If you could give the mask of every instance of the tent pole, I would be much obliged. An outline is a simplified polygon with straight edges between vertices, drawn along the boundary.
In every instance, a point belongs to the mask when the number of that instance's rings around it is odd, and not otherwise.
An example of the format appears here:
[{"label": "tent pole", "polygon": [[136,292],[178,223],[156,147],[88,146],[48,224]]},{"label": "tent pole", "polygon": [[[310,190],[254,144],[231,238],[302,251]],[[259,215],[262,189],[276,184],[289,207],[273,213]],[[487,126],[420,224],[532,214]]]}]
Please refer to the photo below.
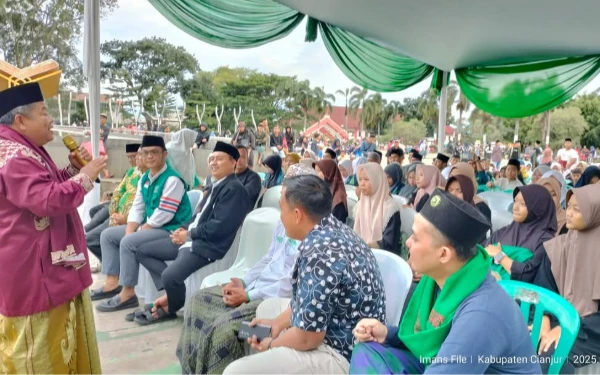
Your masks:
[{"label": "tent pole", "polygon": [[[90,127],[93,159],[99,157],[99,151],[100,131],[99,127],[100,115],[100,14],[99,1],[95,0],[85,0],[84,5],[84,62],[83,66],[84,74],[88,78],[89,100],[89,121]],[[85,224],[90,221],[89,213],[89,209],[95,206],[99,203],[100,199],[101,188],[100,184],[94,184],[94,190],[85,196],[83,205],[79,208],[83,223]]]},{"label": "tent pole", "polygon": [[99,135],[100,131],[99,127],[100,113],[100,26],[100,16],[99,1],[91,0],[85,0],[85,6],[88,16],[85,20],[88,26],[85,28],[86,34],[87,50],[86,52],[88,61],[86,74],[88,78],[89,98],[89,119],[91,135],[93,159],[99,157]]},{"label": "tent pole", "polygon": [[439,114],[437,144],[438,152],[444,152],[445,130],[446,125],[447,103],[447,83],[448,76],[447,72],[442,72],[442,86],[440,98],[440,107]]}]

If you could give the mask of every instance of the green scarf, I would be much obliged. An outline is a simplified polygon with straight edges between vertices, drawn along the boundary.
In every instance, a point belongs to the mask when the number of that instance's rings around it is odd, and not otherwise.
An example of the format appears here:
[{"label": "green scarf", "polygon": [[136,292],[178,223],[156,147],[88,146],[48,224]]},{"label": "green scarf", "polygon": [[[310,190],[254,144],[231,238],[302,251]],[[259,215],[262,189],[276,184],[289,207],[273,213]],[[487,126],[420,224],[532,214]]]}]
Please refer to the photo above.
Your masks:
[{"label": "green scarf", "polygon": [[[521,263],[526,261],[533,257],[533,253],[528,249],[520,247],[502,245],[501,249],[504,254],[509,258],[516,262],[520,262]],[[510,273],[506,271],[502,265],[494,263],[491,257],[491,264],[492,272],[496,272],[503,280],[510,280]]]},{"label": "green scarf", "polygon": [[478,245],[478,253],[459,270],[448,278],[436,299],[437,284],[431,277],[423,276],[410,300],[399,327],[398,336],[408,349],[425,364],[432,363],[422,359],[435,357],[451,328],[452,320],[457,309],[466,298],[482,284],[488,274],[490,266],[490,258],[484,248]]}]

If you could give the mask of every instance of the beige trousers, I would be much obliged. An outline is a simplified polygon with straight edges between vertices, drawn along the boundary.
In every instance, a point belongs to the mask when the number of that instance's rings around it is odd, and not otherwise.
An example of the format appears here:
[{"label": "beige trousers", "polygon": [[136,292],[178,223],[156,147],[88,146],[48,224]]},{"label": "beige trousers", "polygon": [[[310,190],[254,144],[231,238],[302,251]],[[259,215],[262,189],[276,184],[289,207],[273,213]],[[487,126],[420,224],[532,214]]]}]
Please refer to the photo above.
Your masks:
[{"label": "beige trousers", "polygon": [[[310,351],[298,351],[290,348],[278,347],[264,352],[251,355],[235,361],[226,368],[223,374],[341,374],[349,374],[349,362],[332,348],[322,343],[318,348]],[[280,298],[271,298],[262,302],[257,309],[256,316],[260,319],[273,319],[286,310],[289,305],[290,299]]]}]

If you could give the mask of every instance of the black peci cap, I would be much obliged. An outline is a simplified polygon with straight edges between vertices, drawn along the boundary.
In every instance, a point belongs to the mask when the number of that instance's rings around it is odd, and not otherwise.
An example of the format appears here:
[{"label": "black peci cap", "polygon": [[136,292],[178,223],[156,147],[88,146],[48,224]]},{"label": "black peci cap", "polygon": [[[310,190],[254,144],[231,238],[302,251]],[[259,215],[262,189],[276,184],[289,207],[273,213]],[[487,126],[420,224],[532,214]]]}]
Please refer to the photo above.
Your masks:
[{"label": "black peci cap", "polygon": [[215,146],[213,152],[223,152],[231,156],[231,157],[237,161],[239,159],[240,155],[238,149],[234,146],[230,144],[224,142],[218,141]]},{"label": "black peci cap", "polygon": [[44,98],[39,83],[35,82],[25,84],[16,86],[0,92],[0,117],[1,117],[18,107],[44,101]]},{"label": "black peci cap", "polygon": [[420,212],[423,217],[437,229],[455,245],[465,248],[474,248],[492,226],[484,215],[473,205],[446,192],[436,188]]}]

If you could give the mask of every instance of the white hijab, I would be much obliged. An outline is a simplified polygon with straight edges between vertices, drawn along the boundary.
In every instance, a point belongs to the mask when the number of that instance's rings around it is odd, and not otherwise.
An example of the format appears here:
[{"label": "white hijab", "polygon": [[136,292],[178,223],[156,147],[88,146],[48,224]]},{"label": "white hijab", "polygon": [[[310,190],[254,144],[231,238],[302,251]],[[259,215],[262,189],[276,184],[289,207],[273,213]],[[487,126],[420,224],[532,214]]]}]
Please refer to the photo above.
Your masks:
[{"label": "white hijab", "polygon": [[196,173],[196,167],[194,157],[191,149],[195,142],[197,132],[187,128],[176,132],[172,136],[170,141],[166,145],[168,153],[168,159],[170,166],[176,170],[187,184],[191,187],[193,187]]}]

